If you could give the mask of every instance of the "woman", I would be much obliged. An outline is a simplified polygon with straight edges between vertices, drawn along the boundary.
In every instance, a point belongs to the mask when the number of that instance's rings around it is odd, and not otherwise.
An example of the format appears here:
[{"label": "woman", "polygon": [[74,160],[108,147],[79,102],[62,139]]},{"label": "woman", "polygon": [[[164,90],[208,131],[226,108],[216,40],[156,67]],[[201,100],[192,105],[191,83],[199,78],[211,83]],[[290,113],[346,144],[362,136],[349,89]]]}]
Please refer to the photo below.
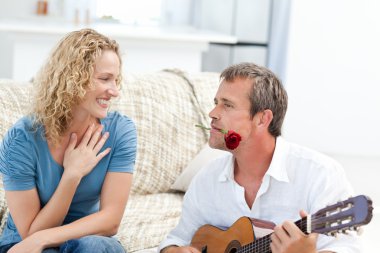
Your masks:
[{"label": "woman", "polygon": [[128,118],[116,112],[108,113],[111,99],[118,97],[121,80],[121,60],[118,43],[90,29],[84,29],[70,33],[60,42],[35,80],[36,94],[31,114],[19,120],[7,133],[0,146],[0,170],[3,176],[7,202],[10,213],[0,241],[0,252],[125,252],[119,242],[111,236],[116,234],[124,211],[130,190],[136,153],[136,130],[133,122]]}]

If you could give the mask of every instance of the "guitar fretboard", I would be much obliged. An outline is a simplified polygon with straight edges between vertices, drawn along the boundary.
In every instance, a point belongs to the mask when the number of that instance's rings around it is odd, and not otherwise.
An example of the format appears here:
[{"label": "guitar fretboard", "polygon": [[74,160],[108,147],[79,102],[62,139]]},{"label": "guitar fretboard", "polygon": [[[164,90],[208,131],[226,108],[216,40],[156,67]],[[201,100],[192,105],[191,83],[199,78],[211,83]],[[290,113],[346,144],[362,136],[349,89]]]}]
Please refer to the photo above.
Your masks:
[{"label": "guitar fretboard", "polygon": [[[258,239],[253,242],[243,246],[236,251],[239,253],[270,253],[272,252],[270,246],[271,240],[270,236],[272,235],[270,234]],[[298,226],[297,227],[301,229],[301,231],[306,232],[307,230],[307,219],[306,217],[301,219],[294,223]]]}]

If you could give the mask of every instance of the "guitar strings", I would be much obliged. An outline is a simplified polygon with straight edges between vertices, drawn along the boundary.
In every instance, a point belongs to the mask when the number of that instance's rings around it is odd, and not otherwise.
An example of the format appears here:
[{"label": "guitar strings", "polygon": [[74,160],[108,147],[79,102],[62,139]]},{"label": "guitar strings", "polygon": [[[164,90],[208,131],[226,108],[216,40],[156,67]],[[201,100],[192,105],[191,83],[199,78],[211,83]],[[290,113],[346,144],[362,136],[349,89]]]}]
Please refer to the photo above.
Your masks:
[{"label": "guitar strings", "polygon": [[[242,252],[243,253],[249,252],[258,253],[270,253],[272,252],[270,248],[271,238],[270,238],[272,233],[241,247],[237,250],[238,253]],[[310,216],[310,219],[311,231],[315,231],[315,227],[317,229],[319,224],[319,228],[323,228],[326,224],[328,222],[321,222],[320,218],[321,219],[324,218],[328,218],[329,216],[327,212],[322,212],[322,210],[319,211],[319,212],[315,214]],[[307,229],[307,217],[305,217],[295,222],[296,225],[303,231],[307,232],[306,227]],[[340,225],[342,225],[342,221],[340,220],[336,220],[335,222]],[[340,206],[335,206],[338,208],[342,208],[342,205],[338,205]],[[348,224],[344,224],[343,226],[347,227]],[[332,231],[331,226],[329,232],[331,232]]]},{"label": "guitar strings", "polygon": [[[269,234],[253,242],[243,246],[239,248],[237,252],[240,253],[240,252],[245,253],[251,252],[256,253],[270,253],[272,252],[270,248],[271,238],[270,239],[271,234]],[[327,216],[323,214],[317,215],[316,214],[311,216],[311,221],[310,223],[312,228],[315,228],[317,224],[318,224],[322,223],[318,219],[323,218]],[[302,231],[306,231],[307,224],[307,220],[306,217],[295,222],[295,223]]]},{"label": "guitar strings", "polygon": [[[244,253],[252,252],[253,253],[270,253],[272,252],[270,246],[271,240],[270,235],[271,237],[271,233],[253,242],[243,246],[236,251],[239,253],[241,252]],[[307,225],[307,221],[306,218],[302,218],[302,219],[294,223],[302,230],[306,230],[305,229]]]}]

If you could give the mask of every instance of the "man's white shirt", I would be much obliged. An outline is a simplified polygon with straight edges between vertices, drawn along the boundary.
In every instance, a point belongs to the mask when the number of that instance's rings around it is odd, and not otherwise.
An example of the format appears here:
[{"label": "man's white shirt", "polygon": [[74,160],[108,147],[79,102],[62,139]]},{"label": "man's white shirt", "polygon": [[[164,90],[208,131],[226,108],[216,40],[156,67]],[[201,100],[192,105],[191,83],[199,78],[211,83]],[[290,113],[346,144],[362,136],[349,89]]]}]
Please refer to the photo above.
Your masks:
[{"label": "man's white shirt", "polygon": [[[230,154],[226,154],[208,164],[194,177],[184,198],[182,213],[179,223],[159,246],[158,251],[170,245],[176,245],[180,246],[189,245],[196,230],[203,225],[208,224],[224,229],[228,228],[238,219],[243,216],[269,221],[280,224],[287,220],[295,221],[300,219],[298,211],[303,210],[312,214],[325,207],[352,196],[353,190],[346,178],[343,168],[334,160],[317,152],[286,141],[282,137],[277,137],[275,151],[269,168],[263,179],[261,186],[251,209],[247,204],[244,195],[244,188],[235,182],[233,173],[234,157]],[[318,235],[317,251],[326,250],[342,253],[349,253],[360,252],[361,246],[359,238],[355,234],[334,236]]]}]

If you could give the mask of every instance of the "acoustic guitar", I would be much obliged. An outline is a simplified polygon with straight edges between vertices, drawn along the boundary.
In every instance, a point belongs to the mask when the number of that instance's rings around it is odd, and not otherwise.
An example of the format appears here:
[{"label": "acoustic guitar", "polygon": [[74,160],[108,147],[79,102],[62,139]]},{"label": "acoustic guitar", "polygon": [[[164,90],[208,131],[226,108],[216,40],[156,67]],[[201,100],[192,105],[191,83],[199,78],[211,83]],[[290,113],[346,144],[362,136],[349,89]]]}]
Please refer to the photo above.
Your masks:
[{"label": "acoustic guitar", "polygon": [[[240,217],[228,230],[223,230],[211,225],[204,225],[197,230],[193,237],[190,245],[198,249],[203,253],[269,253],[271,252],[270,245],[270,234],[256,240],[253,229],[251,219],[247,217]],[[338,233],[345,233],[349,230],[359,231],[360,226],[367,224],[371,221],[373,208],[371,199],[363,194],[337,203],[333,205],[324,208],[313,214],[294,222],[305,234],[316,233],[330,235],[335,235]]]}]

